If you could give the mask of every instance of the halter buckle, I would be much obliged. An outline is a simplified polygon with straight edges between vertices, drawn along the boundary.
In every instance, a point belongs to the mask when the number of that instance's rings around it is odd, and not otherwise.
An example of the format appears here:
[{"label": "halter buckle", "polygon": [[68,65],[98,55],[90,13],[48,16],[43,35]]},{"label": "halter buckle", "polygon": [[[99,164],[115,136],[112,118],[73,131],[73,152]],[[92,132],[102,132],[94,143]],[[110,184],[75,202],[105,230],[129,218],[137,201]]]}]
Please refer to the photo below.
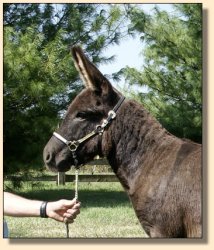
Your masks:
[{"label": "halter buckle", "polygon": [[111,110],[108,112],[108,116],[112,118],[110,119],[114,119],[116,116],[116,115],[115,111]]},{"label": "halter buckle", "polygon": [[100,135],[102,135],[104,131],[104,127],[101,125],[97,125],[96,128],[97,133]]}]

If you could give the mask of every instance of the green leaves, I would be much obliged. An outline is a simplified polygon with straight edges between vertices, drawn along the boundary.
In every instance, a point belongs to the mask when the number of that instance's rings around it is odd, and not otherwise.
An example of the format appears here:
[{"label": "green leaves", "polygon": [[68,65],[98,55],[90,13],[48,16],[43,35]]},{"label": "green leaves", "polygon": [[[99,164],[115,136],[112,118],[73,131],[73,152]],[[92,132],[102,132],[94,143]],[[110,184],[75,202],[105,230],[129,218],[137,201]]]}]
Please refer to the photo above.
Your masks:
[{"label": "green leaves", "polygon": [[5,171],[17,171],[18,166],[22,168],[26,165],[32,167],[36,164],[42,165],[42,154],[43,148],[69,104],[77,93],[81,90],[82,86],[70,54],[70,46],[77,43],[82,44],[88,55],[95,63],[110,62],[112,57],[106,58],[102,56],[102,51],[113,43],[118,43],[121,36],[120,26],[122,17],[120,8],[116,5],[88,4],[4,4],[4,143],[4,163],[6,167]]},{"label": "green leaves", "polygon": [[[202,108],[201,99],[202,79],[201,75],[202,71],[202,36],[201,23],[202,25],[201,4],[175,4],[172,14],[165,11],[161,11],[160,8],[155,8],[152,15],[146,14],[141,10],[133,8],[130,12],[130,16],[132,23],[132,28],[139,32],[139,36],[143,36],[145,46],[143,53],[145,63],[141,72],[134,69],[127,68],[125,71],[125,77],[130,83],[140,86],[148,86],[147,93],[144,93],[144,97],[142,101],[168,130],[181,137],[186,137],[197,141],[201,141],[202,129],[201,130],[202,123],[201,114]],[[142,24],[139,22],[142,18]]]},{"label": "green leaves", "polygon": [[[42,166],[42,152],[43,148],[70,102],[83,87],[75,68],[69,52],[70,45],[81,44],[88,55],[97,65],[114,61],[114,56],[104,57],[102,53],[109,46],[117,44],[128,35],[141,37],[142,43],[142,52],[144,65],[141,71],[130,68],[122,69],[112,77],[118,80],[122,74],[127,80],[127,92],[146,106],[168,130],[179,136],[201,141],[201,126],[202,122],[201,113],[202,106],[201,102],[202,64],[202,25],[201,4],[173,4],[174,10],[170,13],[163,11],[159,8],[155,8],[153,12],[148,14],[143,11],[140,5],[98,4],[4,4],[4,157],[5,171],[16,171],[24,167]],[[130,93],[130,85],[137,89],[134,93]]]}]

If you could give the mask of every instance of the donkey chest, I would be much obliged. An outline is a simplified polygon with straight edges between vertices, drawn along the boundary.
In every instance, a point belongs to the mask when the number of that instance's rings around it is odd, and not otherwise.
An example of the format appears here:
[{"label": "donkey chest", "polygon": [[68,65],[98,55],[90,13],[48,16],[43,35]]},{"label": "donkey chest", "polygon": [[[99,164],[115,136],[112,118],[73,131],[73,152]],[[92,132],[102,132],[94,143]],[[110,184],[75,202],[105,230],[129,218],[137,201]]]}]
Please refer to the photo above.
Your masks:
[{"label": "donkey chest", "polygon": [[180,209],[178,205],[177,198],[173,197],[173,194],[168,191],[167,186],[167,180],[162,180],[157,186],[152,188],[144,186],[144,188],[137,190],[135,194],[130,196],[131,200],[137,216],[142,226],[147,234],[151,237],[162,237],[168,235],[174,235],[174,229],[177,228],[182,227],[181,214],[179,210]]}]

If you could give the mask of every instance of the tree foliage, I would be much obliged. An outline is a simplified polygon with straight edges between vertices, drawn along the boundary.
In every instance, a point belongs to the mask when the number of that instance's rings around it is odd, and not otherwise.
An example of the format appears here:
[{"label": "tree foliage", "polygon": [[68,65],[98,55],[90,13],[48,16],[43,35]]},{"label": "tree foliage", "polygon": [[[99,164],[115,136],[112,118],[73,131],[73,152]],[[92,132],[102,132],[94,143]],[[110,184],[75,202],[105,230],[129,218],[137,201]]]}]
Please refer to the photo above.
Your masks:
[{"label": "tree foliage", "polygon": [[[202,106],[201,102],[202,94],[202,4],[173,4],[174,9],[172,13],[167,12],[155,7],[153,14],[147,14],[141,9],[134,7],[130,8],[128,13],[131,20],[130,32],[138,32],[144,46],[143,55],[143,70],[140,71],[132,68],[127,68],[123,71],[125,76],[129,83],[138,87],[137,97],[157,118],[169,131],[180,137],[185,137],[196,141],[201,142],[202,130],[201,128],[202,124]],[[139,91],[139,86],[143,88],[144,91]]]},{"label": "tree foliage", "polygon": [[[144,67],[142,71],[127,67],[123,72],[128,82],[136,87],[138,92],[134,97],[140,100],[159,120],[167,129],[179,136],[201,141],[201,125],[202,121],[201,114],[201,75],[202,53],[201,49],[202,31],[202,25],[201,4],[175,4],[173,13],[162,11],[156,7],[152,14],[146,14],[139,5],[97,4],[58,4],[4,3],[4,10],[4,128],[4,173],[13,172],[20,170],[27,170],[32,167],[42,167],[42,154],[43,148],[70,102],[82,87],[81,82],[75,69],[69,52],[71,45],[80,44],[94,63],[99,64],[112,62],[114,57],[104,57],[103,53],[108,47],[119,43],[127,34],[141,36],[143,51],[143,58],[142,63]],[[146,87],[146,91],[139,91],[142,86]]]},{"label": "tree foliage", "polygon": [[4,4],[4,169],[5,173],[26,169],[36,166],[42,167],[42,152],[45,144],[58,123],[61,116],[74,96],[82,87],[70,56],[69,51],[70,46],[77,43],[82,44],[88,55],[97,64],[110,62],[115,58],[106,58],[102,56],[103,50],[112,44],[119,43],[120,39],[123,34],[120,28],[123,23],[123,18],[119,7],[114,5],[88,4],[14,4]]}]

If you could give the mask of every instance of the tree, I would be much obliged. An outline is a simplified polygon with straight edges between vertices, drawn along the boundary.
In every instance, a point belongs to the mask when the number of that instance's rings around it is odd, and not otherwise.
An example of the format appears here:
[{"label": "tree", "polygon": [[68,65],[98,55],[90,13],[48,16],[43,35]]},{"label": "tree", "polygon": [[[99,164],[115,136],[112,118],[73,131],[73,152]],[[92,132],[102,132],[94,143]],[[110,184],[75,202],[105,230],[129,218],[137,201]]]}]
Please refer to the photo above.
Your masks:
[{"label": "tree", "polygon": [[82,87],[70,56],[69,51],[69,47],[74,44],[81,43],[88,54],[96,64],[109,62],[115,58],[106,58],[102,56],[103,50],[112,44],[119,42],[123,34],[120,28],[123,23],[123,16],[120,9],[117,5],[85,4],[4,4],[4,173],[15,172],[21,169],[26,171],[32,167],[42,167],[42,154],[43,148],[48,139],[56,127],[58,122],[71,100]]},{"label": "tree", "polygon": [[202,130],[202,106],[201,102],[202,94],[202,4],[173,4],[174,11],[171,14],[165,11],[162,11],[156,6],[153,14],[145,14],[143,10],[132,6],[128,11],[131,22],[129,29],[131,33],[136,32],[141,37],[144,48],[143,54],[144,58],[143,70],[139,71],[135,69],[127,67],[123,72],[126,78],[131,85],[139,86],[143,87],[144,92],[140,92],[135,95],[156,117],[170,132],[180,137],[185,137],[196,141],[201,142]]}]

